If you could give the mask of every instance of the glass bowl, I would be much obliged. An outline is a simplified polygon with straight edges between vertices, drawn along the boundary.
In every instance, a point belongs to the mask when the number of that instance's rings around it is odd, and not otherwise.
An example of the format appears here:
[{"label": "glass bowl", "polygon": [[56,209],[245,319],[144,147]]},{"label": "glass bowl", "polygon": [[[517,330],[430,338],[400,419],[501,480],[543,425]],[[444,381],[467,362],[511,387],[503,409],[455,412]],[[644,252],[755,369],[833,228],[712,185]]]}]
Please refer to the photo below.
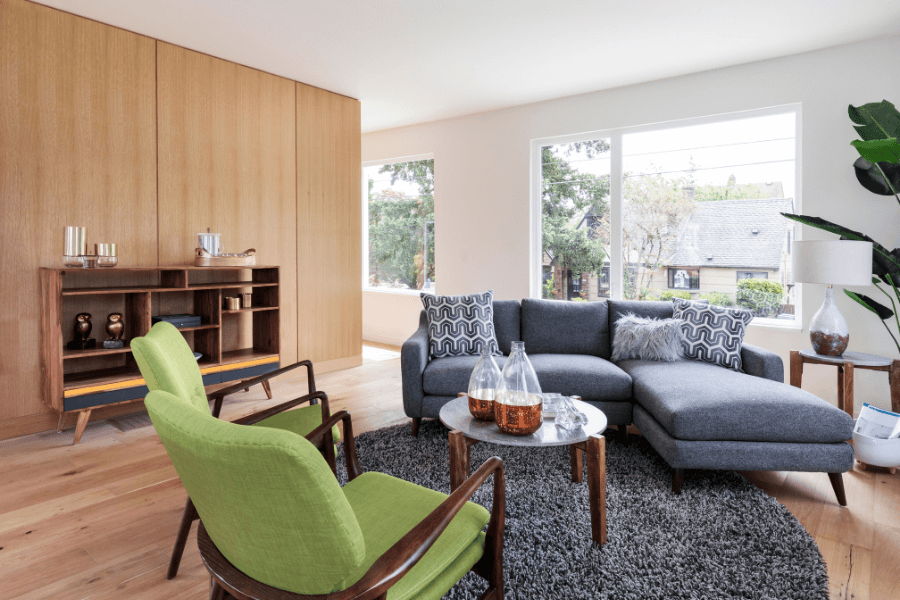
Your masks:
[{"label": "glass bowl", "polygon": [[97,256],[97,266],[102,267],[115,267],[118,261],[117,256]]}]

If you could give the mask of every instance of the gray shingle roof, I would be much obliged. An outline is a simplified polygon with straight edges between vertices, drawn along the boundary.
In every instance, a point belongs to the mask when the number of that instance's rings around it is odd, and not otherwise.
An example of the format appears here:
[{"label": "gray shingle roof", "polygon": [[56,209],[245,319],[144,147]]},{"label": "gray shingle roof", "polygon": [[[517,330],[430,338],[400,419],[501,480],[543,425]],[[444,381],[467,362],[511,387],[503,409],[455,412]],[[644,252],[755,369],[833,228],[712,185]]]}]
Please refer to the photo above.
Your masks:
[{"label": "gray shingle roof", "polygon": [[679,233],[677,248],[669,264],[676,266],[704,266],[709,267],[777,269],[781,267],[782,254],[790,221],[781,216],[780,212],[793,212],[793,199],[778,198],[772,199],[730,200],[703,202],[698,202],[694,212]]}]

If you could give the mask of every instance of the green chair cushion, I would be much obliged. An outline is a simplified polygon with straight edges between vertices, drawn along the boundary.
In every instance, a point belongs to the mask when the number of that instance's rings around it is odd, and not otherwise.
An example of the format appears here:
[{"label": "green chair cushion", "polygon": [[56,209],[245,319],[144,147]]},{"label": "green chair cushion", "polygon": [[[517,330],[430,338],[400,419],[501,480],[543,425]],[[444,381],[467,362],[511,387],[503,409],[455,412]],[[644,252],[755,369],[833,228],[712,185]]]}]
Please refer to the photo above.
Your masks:
[{"label": "green chair cushion", "polygon": [[[355,515],[363,534],[366,554],[362,564],[342,585],[346,588],[358,581],[375,561],[396,542],[423,520],[446,499],[447,495],[377,472],[369,472],[358,477],[343,487],[344,494]],[[388,600],[406,600],[412,598],[439,598],[448,590],[481,558],[483,551],[482,530],[489,520],[490,514],[484,507],[470,502],[465,505],[427,553],[407,574],[388,591]]]},{"label": "green chair cushion", "polygon": [[209,406],[201,373],[193,354],[182,333],[170,323],[160,322],[153,326],[145,336],[134,338],[130,344],[131,350],[149,390],[161,390],[189,401],[194,407],[209,412]]},{"label": "green chair cushion", "polygon": [[[302,436],[306,436],[322,423],[322,406],[320,405],[303,406],[274,415],[253,425],[259,427],[265,427],[290,431]],[[341,439],[340,429],[335,425],[332,430],[334,440],[337,444]]]},{"label": "green chair cushion", "polygon": [[325,594],[342,589],[348,573],[355,573],[367,557],[364,538],[354,512],[325,460],[315,446],[301,436],[281,429],[242,426],[215,418],[207,411],[195,408],[167,392],[153,391],[146,397],[145,403],[153,423],[212,540],[227,559],[247,575],[271,586],[305,594]]}]

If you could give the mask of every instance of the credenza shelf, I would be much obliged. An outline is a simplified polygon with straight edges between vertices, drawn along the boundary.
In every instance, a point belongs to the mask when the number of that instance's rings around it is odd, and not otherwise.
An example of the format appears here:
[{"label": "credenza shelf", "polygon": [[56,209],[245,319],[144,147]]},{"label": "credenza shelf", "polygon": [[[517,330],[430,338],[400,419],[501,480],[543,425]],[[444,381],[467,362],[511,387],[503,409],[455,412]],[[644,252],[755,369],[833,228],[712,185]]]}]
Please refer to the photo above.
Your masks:
[{"label": "credenza shelf", "polygon": [[[201,316],[202,325],[179,328],[193,350],[203,355],[198,362],[205,385],[216,385],[249,378],[280,368],[280,280],[278,266],[263,265],[251,267],[199,267],[187,266],[41,269],[42,395],[46,403],[60,414],[60,429],[69,413],[79,413],[75,442],[79,440],[93,408],[142,400],[147,388],[131,352],[130,340],[148,333],[152,324],[151,317],[159,313],[188,312]],[[96,338],[97,347],[83,350],[68,350],[65,343],[74,338],[74,314],[87,311],[93,315],[91,337]],[[102,349],[107,311],[123,313],[125,347],[116,349]],[[252,307],[235,310],[223,310],[223,298],[229,291],[242,289],[252,294]],[[245,320],[232,317],[225,321],[234,335],[224,336],[223,315],[249,315]],[[226,338],[234,342],[253,347],[225,348]],[[236,327],[245,332],[244,336],[232,330]],[[192,276],[200,276],[200,281],[191,281]],[[173,310],[172,306],[182,306],[183,310]]]}]

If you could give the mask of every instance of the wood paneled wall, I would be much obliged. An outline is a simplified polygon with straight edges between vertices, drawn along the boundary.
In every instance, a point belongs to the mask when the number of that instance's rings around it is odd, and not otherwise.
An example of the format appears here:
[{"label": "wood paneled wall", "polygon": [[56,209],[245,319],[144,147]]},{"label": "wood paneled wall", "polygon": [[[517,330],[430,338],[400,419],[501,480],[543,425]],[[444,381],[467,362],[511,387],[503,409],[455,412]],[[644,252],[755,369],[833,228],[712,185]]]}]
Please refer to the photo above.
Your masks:
[{"label": "wood paneled wall", "polygon": [[[361,364],[361,219],[360,130],[358,101],[23,0],[0,0],[0,357],[0,440],[53,427],[56,420],[40,398],[38,267],[61,265],[64,225],[86,226],[90,242],[118,242],[121,265],[190,264],[198,231],[219,231],[228,252],[256,247],[260,263],[281,264],[282,362],[312,358],[320,371]],[[241,345],[241,328],[225,329]]]},{"label": "wood paneled wall", "polygon": [[[278,264],[281,268],[281,325],[282,361],[288,364],[297,361],[297,304],[296,300],[297,270],[296,110],[295,82],[159,41],[158,45],[159,177],[159,264],[192,264],[197,231],[221,232],[227,253],[256,248],[258,264]],[[224,348],[252,347],[250,319],[229,316],[223,324]],[[244,328],[234,327],[242,321]]]},{"label": "wood paneled wall", "polygon": [[[314,361],[328,361],[362,354],[362,319],[355,317],[362,305],[361,224],[361,137],[352,133],[360,131],[360,105],[357,101],[302,84],[297,84],[297,143],[298,209],[297,218],[299,275],[297,292],[300,314],[316,314],[321,320],[311,326],[301,328],[299,338],[300,354]],[[334,202],[334,198],[346,198],[348,202]]]}]

